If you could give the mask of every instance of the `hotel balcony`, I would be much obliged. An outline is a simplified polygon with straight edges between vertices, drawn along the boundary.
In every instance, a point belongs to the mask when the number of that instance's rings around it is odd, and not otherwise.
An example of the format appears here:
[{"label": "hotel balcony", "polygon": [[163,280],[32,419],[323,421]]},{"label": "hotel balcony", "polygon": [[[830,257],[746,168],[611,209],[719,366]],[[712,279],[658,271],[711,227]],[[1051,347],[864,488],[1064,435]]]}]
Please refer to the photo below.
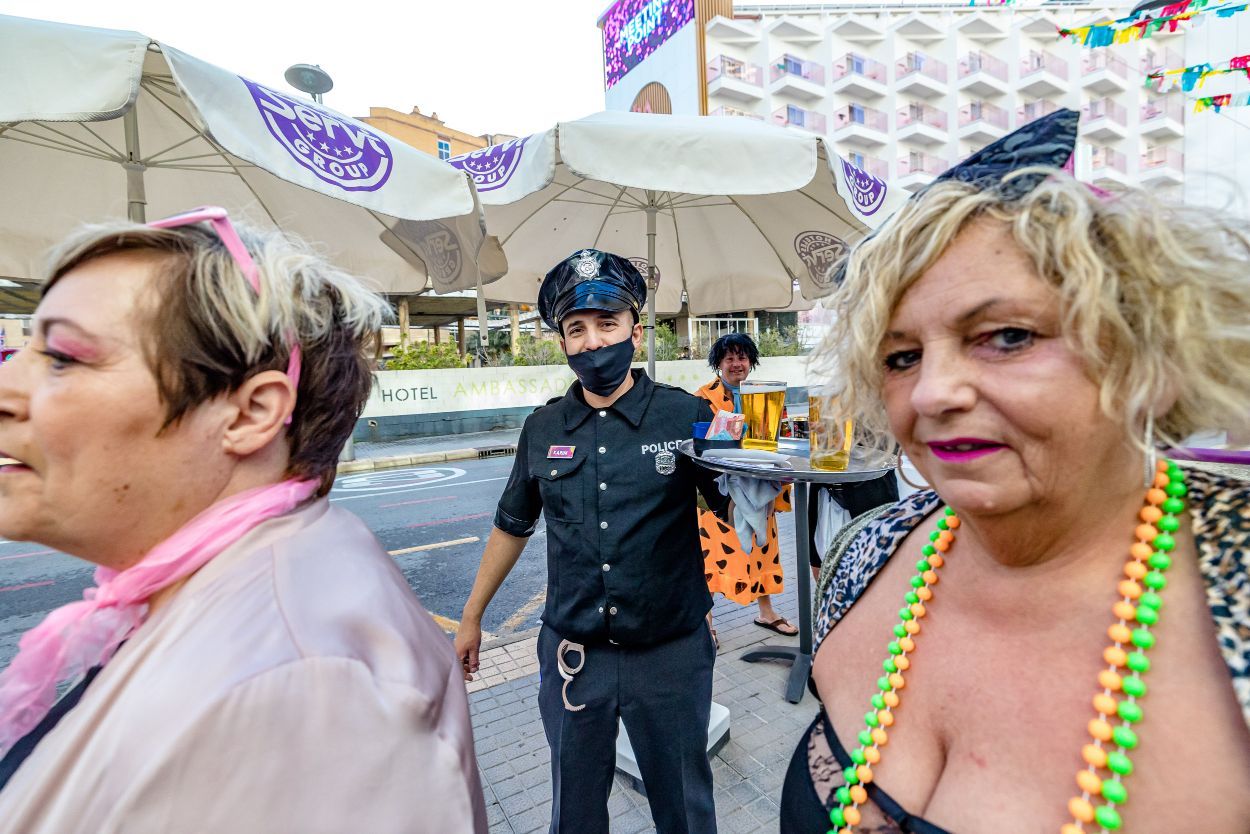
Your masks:
[{"label": "hotel balcony", "polygon": [[1110,185],[1126,186],[1129,182],[1126,160],[1123,154],[1110,148],[1100,147],[1093,147],[1089,149],[1090,167],[1090,178],[1093,184],[1104,188]]},{"label": "hotel balcony", "polygon": [[840,18],[830,29],[832,33],[845,40],[857,43],[869,43],[883,40],[885,36],[885,29],[875,18],[850,14]]},{"label": "hotel balcony", "polygon": [[959,138],[975,145],[982,146],[1007,134],[1008,116],[1007,111],[988,102],[976,101],[963,105],[959,112]]},{"label": "hotel balcony", "polygon": [[1184,135],[1184,100],[1176,97],[1163,97],[1149,100],[1141,107],[1139,129],[1142,135],[1157,140],[1179,138]]},{"label": "hotel balcony", "polygon": [[888,143],[888,129],[886,113],[856,104],[837,109],[834,113],[832,138],[837,142],[868,147],[882,146]]},{"label": "hotel balcony", "polygon": [[1060,106],[1048,100],[1039,100],[1041,101],[1030,102],[1017,109],[1017,128],[1057,111]]},{"label": "hotel balcony", "polygon": [[709,37],[722,43],[741,44],[751,44],[758,43],[761,38],[761,27],[753,21],[739,20],[721,15],[717,15],[708,22],[706,32]]},{"label": "hotel balcony", "polygon": [[898,158],[898,175],[895,181],[901,187],[913,193],[922,187],[933,181],[936,176],[948,169],[949,164],[946,160],[924,153],[913,152]]},{"label": "hotel balcony", "polygon": [[943,40],[949,37],[949,32],[946,27],[938,22],[932,14],[913,13],[894,29],[896,33],[916,42],[930,42]]},{"label": "hotel balcony", "polygon": [[1142,153],[1139,166],[1139,182],[1140,186],[1180,184],[1184,181],[1182,153],[1174,148],[1154,147]]},{"label": "hotel balcony", "polygon": [[958,66],[958,88],[970,94],[983,97],[993,97],[1005,94],[1009,91],[1007,64],[989,53],[979,51],[969,53],[960,59]]},{"label": "hotel balcony", "polygon": [[728,106],[721,106],[710,112],[709,116],[719,116],[747,118],[763,121],[765,117],[756,113],[743,110]]},{"label": "hotel balcony", "polygon": [[886,78],[886,67],[878,62],[853,53],[849,53],[834,61],[830,91],[854,98],[875,99],[883,96],[887,93]]},{"label": "hotel balcony", "polygon": [[1183,56],[1169,48],[1146,48],[1140,60],[1140,70],[1145,76],[1153,72],[1174,69],[1180,69],[1185,66]]},{"label": "hotel balcony", "polygon": [[883,181],[888,181],[888,166],[885,160],[865,155],[855,152],[851,152],[846,157],[846,161],[862,171],[871,175]]},{"label": "hotel balcony", "polygon": [[1020,62],[1020,77],[1018,88],[1020,92],[1033,97],[1044,97],[1057,95],[1067,92],[1069,88],[1068,75],[1068,65],[1064,60],[1049,52],[1032,50]]},{"label": "hotel balcony", "polygon": [[1092,50],[1085,55],[1082,62],[1082,86],[1095,93],[1109,95],[1125,91],[1129,85],[1127,75],[1128,69],[1124,61],[1105,50]]},{"label": "hotel balcony", "polygon": [[896,110],[896,135],[899,141],[925,146],[944,144],[949,139],[948,118],[945,112],[929,106],[915,103]]},{"label": "hotel balcony", "polygon": [[1125,138],[1128,132],[1125,108],[1113,99],[1105,98],[1089,102],[1082,109],[1082,119],[1080,123],[1080,135],[1105,142],[1115,141]]},{"label": "hotel balcony", "polygon": [[770,81],[769,92],[774,95],[782,93],[809,101],[821,98],[826,94],[824,67],[814,62],[800,59],[789,54],[785,54],[773,61],[770,68]]},{"label": "hotel balcony", "polygon": [[997,20],[995,15],[979,13],[963,16],[958,24],[957,28],[961,34],[975,41],[987,43],[1003,40],[1008,34],[1006,28]]},{"label": "hotel balcony", "polygon": [[708,94],[743,102],[753,103],[763,99],[765,93],[763,89],[763,72],[760,66],[721,55],[708,62],[707,67]]},{"label": "hotel balcony", "polygon": [[946,64],[936,60],[920,52],[911,52],[895,63],[895,89],[899,92],[926,99],[942,96],[948,92],[947,77],[948,73]]},{"label": "hotel balcony", "polygon": [[793,105],[787,105],[774,111],[771,118],[774,124],[799,128],[813,133],[822,135],[826,133],[827,122],[826,117],[822,114]]},{"label": "hotel balcony", "polygon": [[772,36],[785,41],[800,44],[812,44],[820,42],[823,38],[822,28],[819,22],[814,22],[809,18],[785,16],[773,25],[769,32]]}]

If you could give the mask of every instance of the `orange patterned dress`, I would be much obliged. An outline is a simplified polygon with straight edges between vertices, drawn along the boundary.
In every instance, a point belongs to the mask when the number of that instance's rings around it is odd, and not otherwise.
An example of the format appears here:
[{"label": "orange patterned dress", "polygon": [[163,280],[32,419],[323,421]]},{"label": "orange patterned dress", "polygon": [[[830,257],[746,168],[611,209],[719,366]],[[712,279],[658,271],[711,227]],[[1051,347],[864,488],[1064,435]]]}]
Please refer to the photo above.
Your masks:
[{"label": "orange patterned dress", "polygon": [[[705,566],[705,576],[711,594],[719,593],[741,605],[751,604],[760,596],[780,593],[784,589],[776,516],[770,517],[766,542],[753,548],[749,555],[744,552],[735,530],[709,511],[699,510],[700,539]],[[709,401],[716,411],[733,411],[732,392],[718,379],[695,391],[696,395]],[[776,500],[776,511],[791,511],[789,487]]]}]

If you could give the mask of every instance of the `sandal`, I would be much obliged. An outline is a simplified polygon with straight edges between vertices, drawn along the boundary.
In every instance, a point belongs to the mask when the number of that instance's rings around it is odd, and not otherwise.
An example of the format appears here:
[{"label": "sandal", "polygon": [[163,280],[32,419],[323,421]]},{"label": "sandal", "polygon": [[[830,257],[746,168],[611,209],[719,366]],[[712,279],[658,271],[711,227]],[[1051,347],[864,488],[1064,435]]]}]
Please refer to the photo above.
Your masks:
[{"label": "sandal", "polygon": [[[757,618],[753,621],[755,625],[774,632],[780,635],[790,637],[798,636],[798,629],[784,617],[780,617],[772,622],[765,622]],[[783,624],[795,630],[792,631],[784,631],[781,627]]]}]

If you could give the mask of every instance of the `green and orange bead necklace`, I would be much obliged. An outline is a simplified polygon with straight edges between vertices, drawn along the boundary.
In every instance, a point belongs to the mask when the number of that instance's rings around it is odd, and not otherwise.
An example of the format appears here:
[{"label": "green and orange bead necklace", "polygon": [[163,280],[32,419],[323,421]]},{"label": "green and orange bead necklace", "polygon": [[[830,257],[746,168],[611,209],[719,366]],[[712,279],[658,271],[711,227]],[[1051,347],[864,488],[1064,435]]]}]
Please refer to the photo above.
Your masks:
[{"label": "green and orange bead necklace", "polygon": [[[1130,554],[1117,589],[1120,600],[1111,607],[1115,621],[1107,630],[1111,643],[1102,654],[1106,665],[1097,677],[1099,691],[1091,701],[1096,715],[1087,725],[1092,739],[1080,752],[1086,766],[1075,775],[1080,792],[1067,803],[1073,821],[1061,826],[1060,834],[1118,831],[1123,825],[1117,807],[1129,799],[1123,780],[1133,772],[1131,753],[1139,744],[1134,726],[1143,719],[1139,701],[1148,691],[1142,677],[1151,667],[1147,654],[1156,641],[1151,629],[1158,622],[1166,571],[1170,568],[1187,492],[1182,471],[1174,462],[1160,460],[1152,487],[1147,491]],[[922,550],[923,558],[917,562],[894,633],[870,709],[864,716],[866,728],[857,735],[858,746],[851,751],[852,764],[843,771],[845,784],[835,791],[829,834],[851,834],[861,820],[860,806],[868,802],[867,789],[893,724],[918,634],[946,555],[953,544],[960,521],[953,509],[947,506]]]}]

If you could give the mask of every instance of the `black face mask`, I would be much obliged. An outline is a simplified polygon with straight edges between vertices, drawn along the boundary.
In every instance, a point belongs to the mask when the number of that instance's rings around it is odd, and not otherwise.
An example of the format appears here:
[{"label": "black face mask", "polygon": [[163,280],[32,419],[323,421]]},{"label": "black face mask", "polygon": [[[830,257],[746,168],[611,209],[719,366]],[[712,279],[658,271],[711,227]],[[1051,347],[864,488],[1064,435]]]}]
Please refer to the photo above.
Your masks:
[{"label": "black face mask", "polygon": [[607,396],[613,393],[624,381],[629,372],[635,350],[631,337],[621,342],[594,350],[585,350],[577,354],[567,356],[568,364],[585,389],[599,396]]}]

